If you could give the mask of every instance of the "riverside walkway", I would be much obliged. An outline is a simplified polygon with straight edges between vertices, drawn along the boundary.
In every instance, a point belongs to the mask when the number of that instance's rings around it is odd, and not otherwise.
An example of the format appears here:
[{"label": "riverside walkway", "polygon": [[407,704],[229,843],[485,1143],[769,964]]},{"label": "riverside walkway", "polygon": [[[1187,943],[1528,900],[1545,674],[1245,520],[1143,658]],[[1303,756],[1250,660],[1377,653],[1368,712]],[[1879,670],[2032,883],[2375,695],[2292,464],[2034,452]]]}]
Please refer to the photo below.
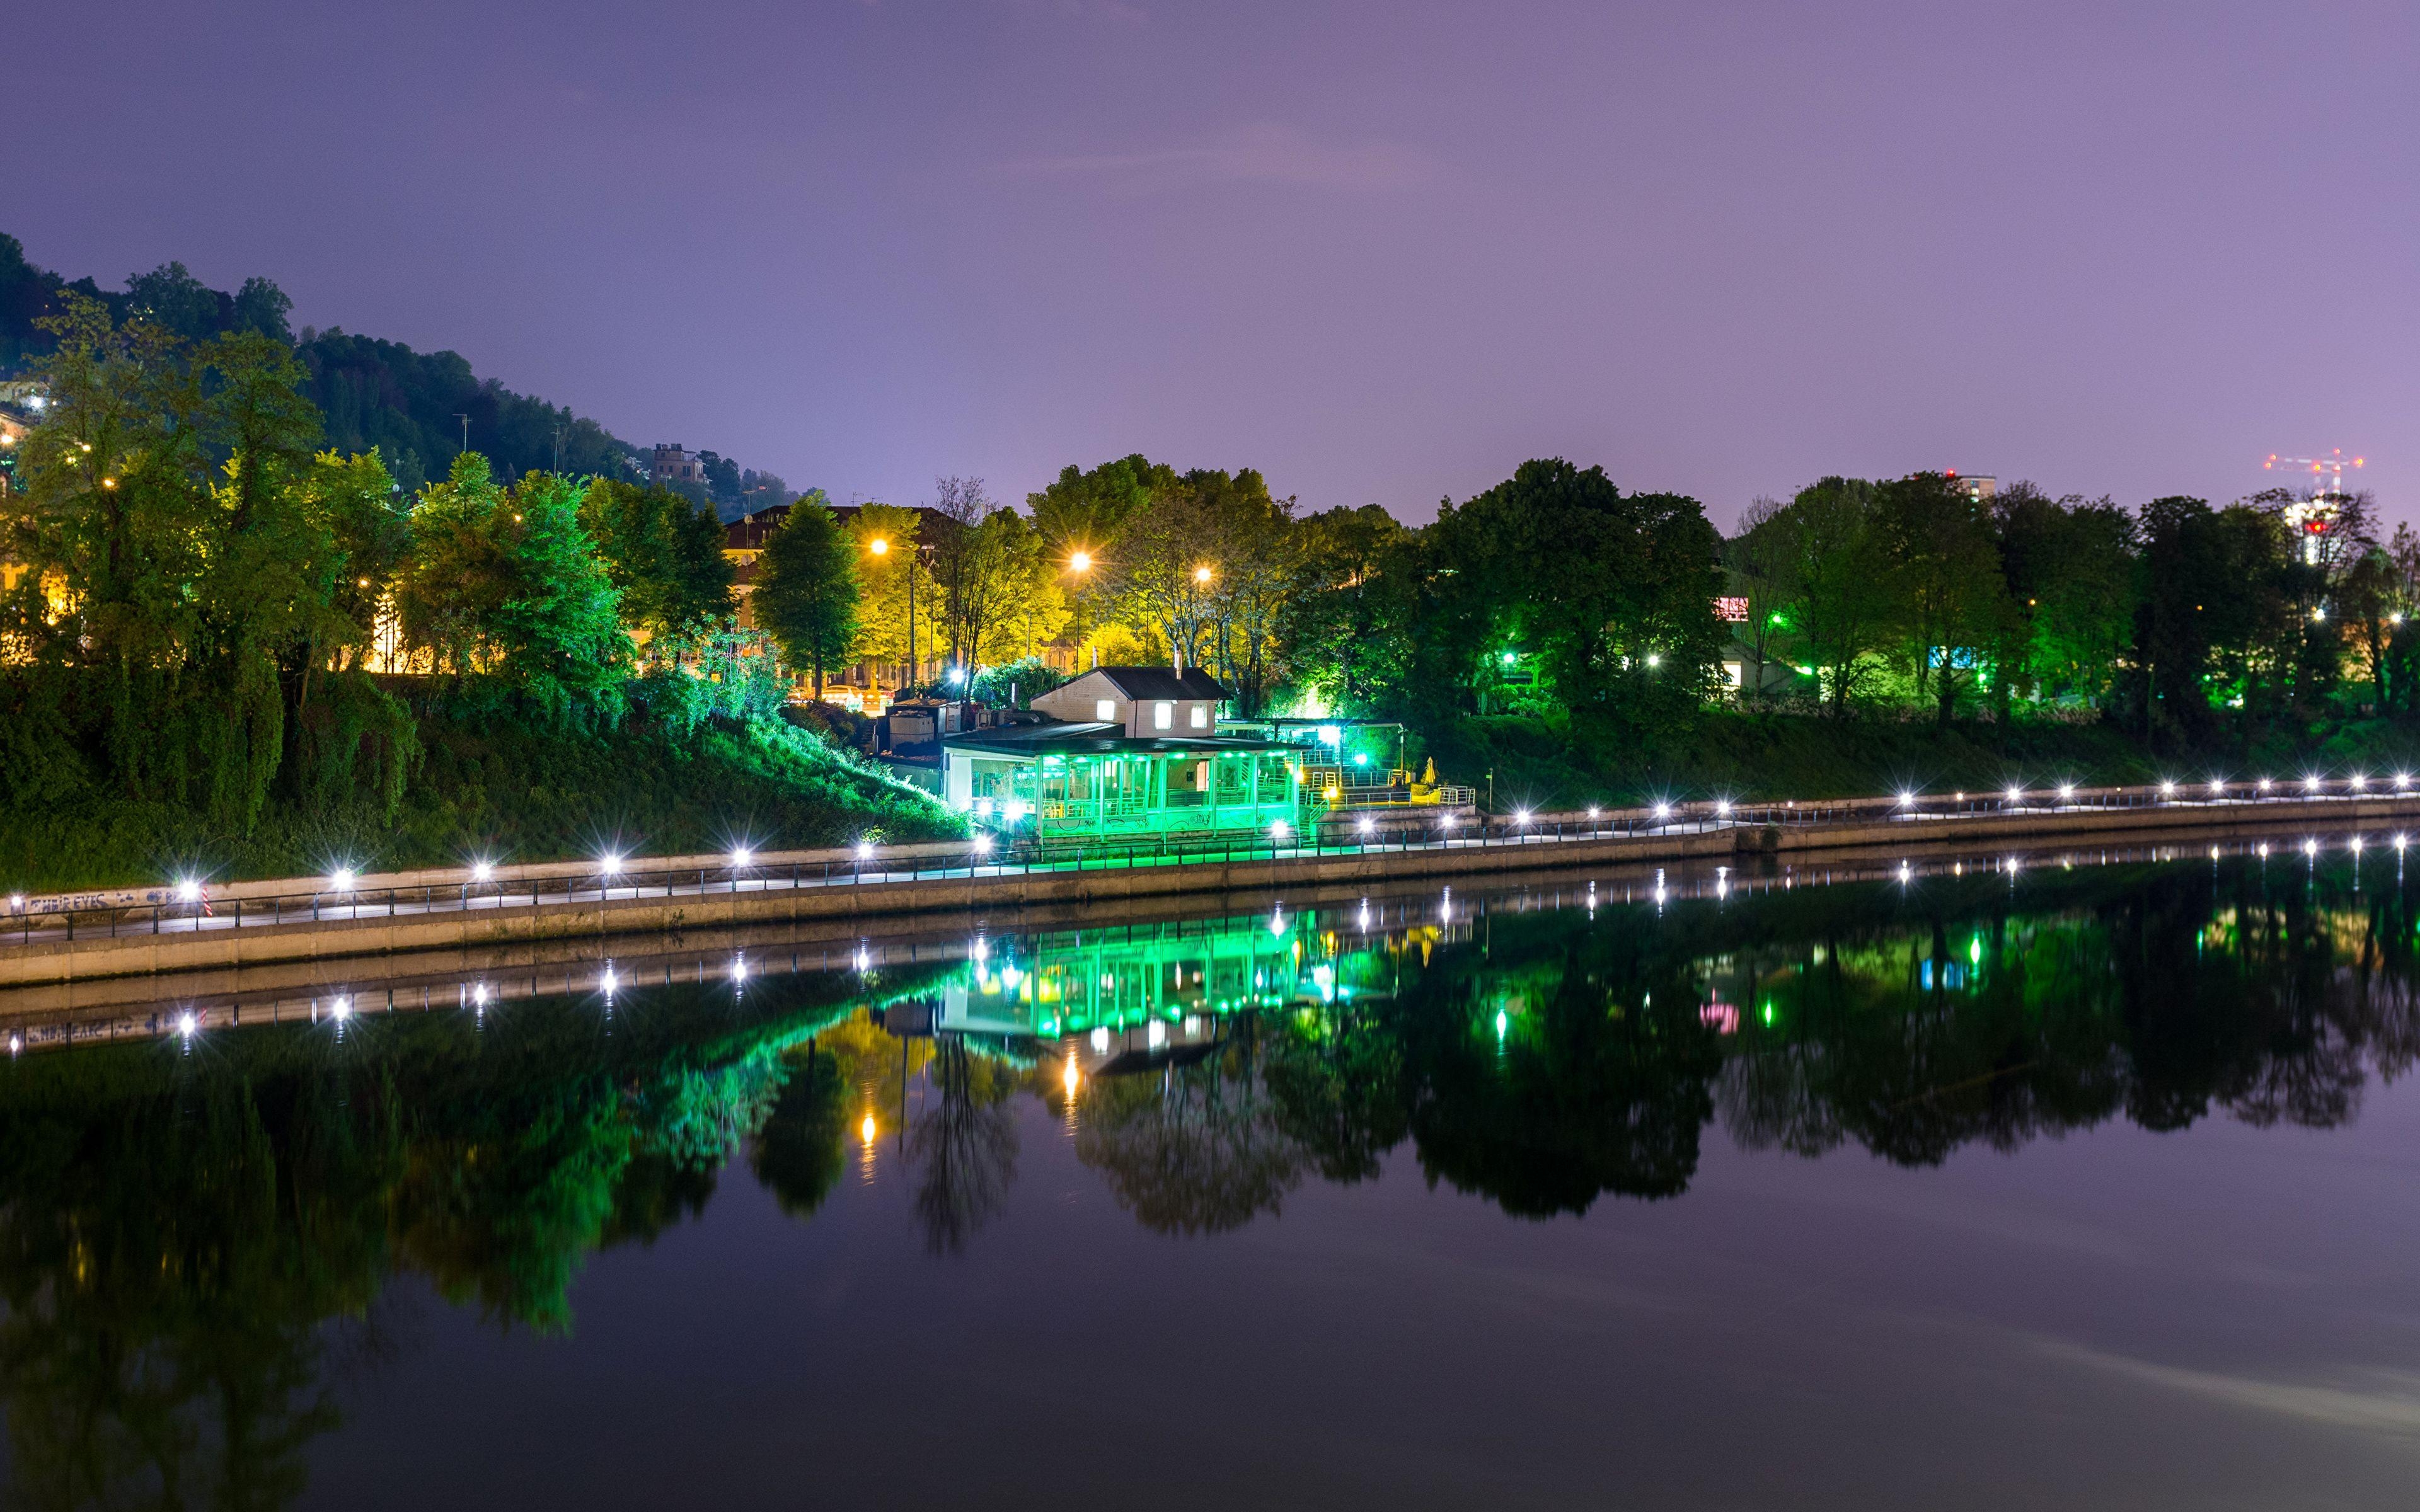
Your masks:
[{"label": "riverside walkway", "polygon": [[946,909],[1080,903],[1115,899],[1654,861],[1857,849],[2054,843],[2084,836],[2304,827],[2358,829],[2420,821],[2420,788],[2404,774],[2093,789],[2071,787],[1804,803],[1699,802],[1561,813],[1515,812],[1481,819],[1333,816],[1315,838],[1280,827],[1237,841],[999,849],[989,838],[908,845],[644,858],[620,856],[519,866],[492,865],[228,884],[173,877],[147,888],[8,895],[0,921],[0,983],[45,981],[521,939],[685,929],[787,918],[876,918]]}]

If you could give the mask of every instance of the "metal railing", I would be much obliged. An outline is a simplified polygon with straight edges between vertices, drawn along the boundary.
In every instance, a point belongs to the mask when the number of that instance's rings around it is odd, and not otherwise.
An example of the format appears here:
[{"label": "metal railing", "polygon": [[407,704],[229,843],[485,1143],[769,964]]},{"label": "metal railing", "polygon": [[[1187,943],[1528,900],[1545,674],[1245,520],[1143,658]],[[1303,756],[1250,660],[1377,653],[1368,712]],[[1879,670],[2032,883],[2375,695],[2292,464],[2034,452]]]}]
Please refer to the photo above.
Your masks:
[{"label": "metal railing", "polygon": [[871,887],[1047,872],[1299,859],[1340,855],[1410,853],[1661,838],[1730,830],[1900,823],[1917,825],[1982,816],[2040,815],[2148,809],[2248,811],[2287,802],[2383,800],[2420,804],[2420,791],[2409,779],[2345,779],[1961,794],[1797,803],[1706,800],[1577,814],[1465,816],[1450,812],[1331,814],[1323,825],[1276,835],[1264,830],[1149,837],[1112,842],[1023,842],[985,850],[986,841],[787,859],[770,856],[748,864],[651,866],[643,858],[620,858],[610,874],[486,881],[471,877],[393,886],[341,886],[324,878],[297,881],[291,887],[126,904],[12,897],[0,919],[0,941],[19,944],[319,922],[466,914],[494,910],[683,898],[710,900],[819,887]]}]

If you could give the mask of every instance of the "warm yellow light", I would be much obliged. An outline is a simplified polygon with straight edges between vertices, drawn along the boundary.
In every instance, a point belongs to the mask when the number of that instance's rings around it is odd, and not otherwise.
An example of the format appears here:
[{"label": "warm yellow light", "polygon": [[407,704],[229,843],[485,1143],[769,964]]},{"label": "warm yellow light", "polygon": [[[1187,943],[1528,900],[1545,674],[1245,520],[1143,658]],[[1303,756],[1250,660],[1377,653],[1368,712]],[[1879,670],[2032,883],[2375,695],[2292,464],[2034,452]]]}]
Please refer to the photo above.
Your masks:
[{"label": "warm yellow light", "polygon": [[1068,563],[1073,571],[1079,572],[1088,571],[1092,563],[1092,559],[1088,552],[1078,550],[1072,554]]},{"label": "warm yellow light", "polygon": [[1212,570],[1208,565],[1196,567],[1194,574],[1194,578],[1197,583],[1206,584],[1212,579]]},{"label": "warm yellow light", "polygon": [[1063,1074],[1063,1085],[1067,1095],[1072,1098],[1078,1090],[1080,1081],[1079,1068],[1071,1055],[1065,1063]]},{"label": "warm yellow light", "polygon": [[873,554],[878,556],[886,554],[889,548],[889,544],[886,539],[877,537],[871,541],[868,546],[868,550]]},{"label": "warm yellow light", "polygon": [[873,1115],[869,1112],[863,1119],[860,1127],[861,1140],[868,1145],[872,1144],[876,1138],[876,1125]]},{"label": "warm yellow light", "polygon": [[365,590],[370,587],[370,581],[367,578],[357,579],[357,587]]},{"label": "warm yellow light", "polygon": [[513,522],[517,524],[521,523],[523,518],[522,515],[519,513],[515,513],[512,517]]},{"label": "warm yellow light", "polygon": [[115,488],[116,486],[116,479],[109,477],[104,477],[101,481],[103,488]]}]

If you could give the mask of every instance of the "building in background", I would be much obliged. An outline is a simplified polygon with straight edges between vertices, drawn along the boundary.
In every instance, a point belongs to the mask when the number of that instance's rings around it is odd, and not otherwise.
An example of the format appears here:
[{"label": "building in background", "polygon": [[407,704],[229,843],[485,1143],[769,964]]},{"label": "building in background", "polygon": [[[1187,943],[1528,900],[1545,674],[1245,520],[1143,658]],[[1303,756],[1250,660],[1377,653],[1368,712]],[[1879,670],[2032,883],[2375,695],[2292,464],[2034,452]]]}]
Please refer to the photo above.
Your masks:
[{"label": "building in background", "polygon": [[680,443],[658,443],[653,449],[648,473],[649,485],[688,492],[682,486],[689,485],[703,490],[707,485],[703,460],[699,455],[688,453]]},{"label": "building in background", "polygon": [[1983,503],[1989,503],[1996,495],[1996,479],[1994,475],[1982,474],[1965,475],[1952,470],[1944,473],[1947,479],[1964,492],[1970,500]]}]

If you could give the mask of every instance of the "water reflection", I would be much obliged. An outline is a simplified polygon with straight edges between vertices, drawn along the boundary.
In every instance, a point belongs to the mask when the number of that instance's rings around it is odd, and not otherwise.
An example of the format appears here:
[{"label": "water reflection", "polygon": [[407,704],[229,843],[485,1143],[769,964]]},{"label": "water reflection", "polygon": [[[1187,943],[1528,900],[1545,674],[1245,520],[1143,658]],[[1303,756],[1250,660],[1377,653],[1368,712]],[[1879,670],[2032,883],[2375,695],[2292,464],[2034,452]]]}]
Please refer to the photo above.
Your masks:
[{"label": "water reflection", "polygon": [[601,994],[239,1029],[23,1056],[0,1068],[0,1362],[18,1496],[41,1507],[149,1500],[279,1505],[301,1491],[305,1445],[336,1425],[333,1374],[393,1348],[379,1305],[390,1278],[410,1272],[504,1329],[569,1330],[571,1284],[590,1253],[653,1239],[706,1209],[735,1155],[792,1219],[810,1221],[850,1176],[906,1181],[928,1249],[964,1256],[1015,1200],[1021,1099],[1046,1103],[1109,1195],[1140,1225],[1171,1234],[1216,1235],[1276,1211],[1307,1181],[1366,1181],[1398,1150],[1438,1181],[1530,1219],[1586,1211],[1602,1197],[1672,1199],[1688,1189],[1710,1124],[1738,1145],[1813,1156],[1852,1144],[1905,1165],[1933,1165],[1970,1143],[2002,1149],[2116,1119],[2168,1131],[2211,1117],[2324,1128],[2355,1117],[2366,1084],[2412,1062],[2414,917],[2399,879],[2302,856],[2066,872],[2053,866],[1826,887],[1699,889],[1697,896],[1424,899],[972,942],[962,961],[617,988],[608,1017]]}]

